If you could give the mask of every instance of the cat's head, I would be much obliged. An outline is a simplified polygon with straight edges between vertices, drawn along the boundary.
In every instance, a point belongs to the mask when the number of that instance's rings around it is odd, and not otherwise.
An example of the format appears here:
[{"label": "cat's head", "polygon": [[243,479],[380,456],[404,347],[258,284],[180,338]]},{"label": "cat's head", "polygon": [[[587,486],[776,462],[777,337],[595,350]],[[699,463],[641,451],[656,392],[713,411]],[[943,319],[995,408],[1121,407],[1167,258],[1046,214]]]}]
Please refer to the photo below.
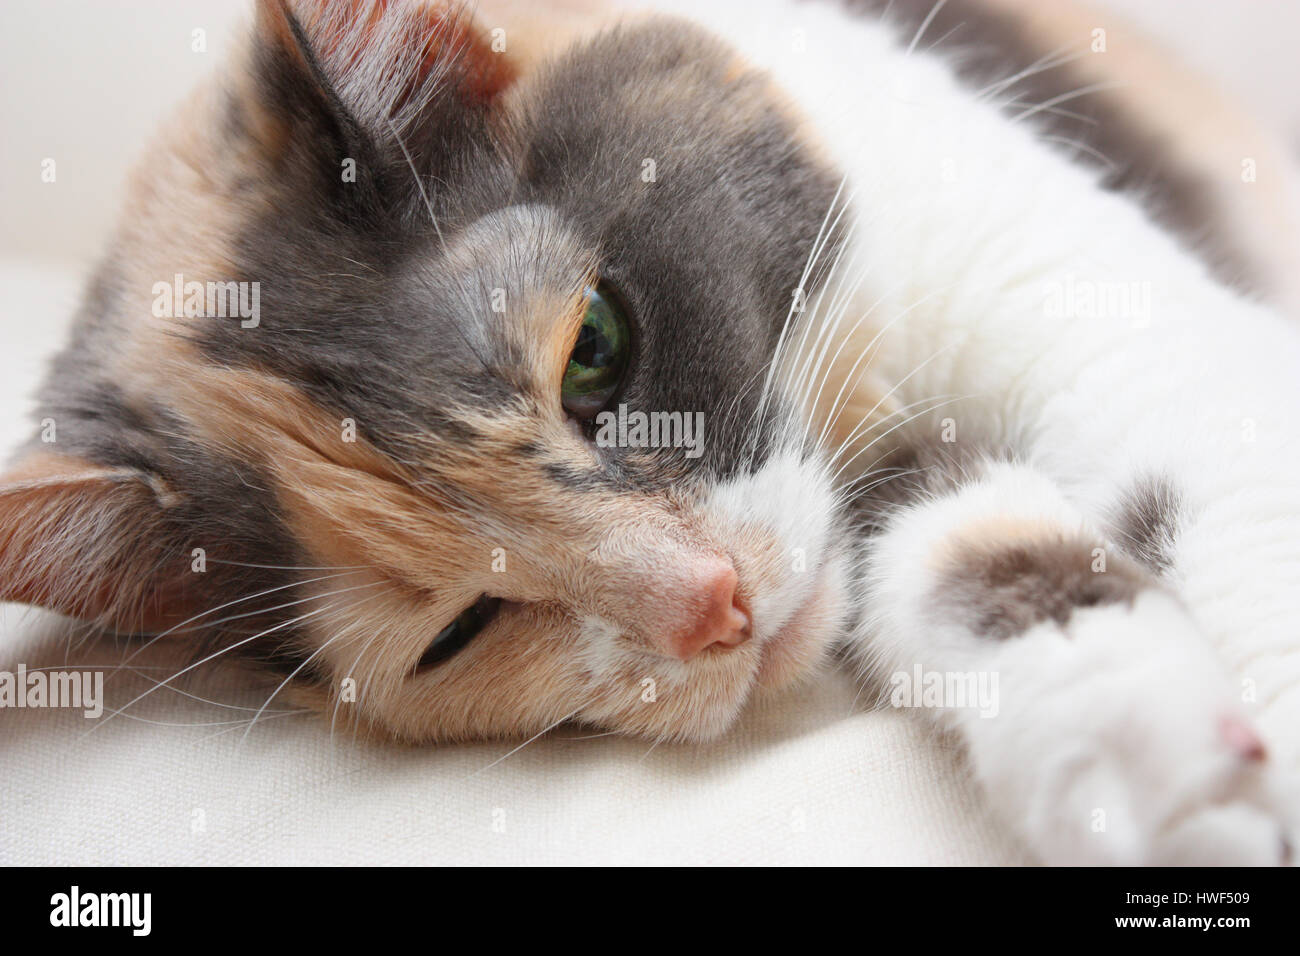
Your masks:
[{"label": "cat's head", "polygon": [[829,468],[815,452],[786,375],[772,371],[783,328],[813,282],[805,267],[834,241],[827,220],[838,184],[777,92],[722,42],[680,21],[651,18],[592,32],[551,56],[511,55],[511,33],[436,6],[264,0],[246,48],[164,128],[137,174],[123,224],[38,404],[43,433],[7,479],[0,567],[5,596],[58,609],[120,630],[190,637],[272,662],[339,719],[414,741],[534,733],[564,718],[656,737],[703,738],[724,730],[756,686],[788,683],[818,663],[845,615],[846,552]]}]

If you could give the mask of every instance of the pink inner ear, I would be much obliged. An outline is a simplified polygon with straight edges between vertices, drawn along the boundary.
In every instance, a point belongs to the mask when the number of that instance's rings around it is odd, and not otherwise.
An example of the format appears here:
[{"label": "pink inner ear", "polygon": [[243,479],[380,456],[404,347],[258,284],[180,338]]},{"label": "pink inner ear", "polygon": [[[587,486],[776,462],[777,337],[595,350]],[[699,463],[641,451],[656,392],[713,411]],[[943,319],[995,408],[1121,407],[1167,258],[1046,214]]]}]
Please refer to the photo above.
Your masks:
[{"label": "pink inner ear", "polygon": [[[424,44],[422,67],[413,74],[408,96],[415,93],[450,52],[454,53],[461,67],[464,80],[462,90],[468,98],[481,103],[489,103],[514,81],[516,73],[507,57],[494,51],[467,14],[453,12],[454,3],[430,2],[411,9],[411,42]],[[382,44],[378,31],[393,5],[391,0],[334,0],[330,2],[313,4],[303,12],[317,53],[323,61],[337,60],[346,35],[350,38],[350,58],[354,60]],[[336,65],[345,68],[356,66],[352,61]],[[362,35],[362,42],[354,46],[357,31]]]},{"label": "pink inner ear", "polygon": [[466,81],[466,89],[470,95],[485,103],[490,102],[516,80],[517,72],[504,54],[492,51],[490,43],[481,35],[474,23],[467,18],[463,17],[449,23],[447,29],[460,50]]},{"label": "pink inner ear", "polygon": [[179,564],[163,562],[169,543],[161,539],[161,507],[154,490],[141,475],[126,469],[105,468],[81,460],[40,451],[29,456],[0,480],[0,599],[38,606],[119,629],[151,631],[183,619],[187,611],[185,580],[175,572]]}]

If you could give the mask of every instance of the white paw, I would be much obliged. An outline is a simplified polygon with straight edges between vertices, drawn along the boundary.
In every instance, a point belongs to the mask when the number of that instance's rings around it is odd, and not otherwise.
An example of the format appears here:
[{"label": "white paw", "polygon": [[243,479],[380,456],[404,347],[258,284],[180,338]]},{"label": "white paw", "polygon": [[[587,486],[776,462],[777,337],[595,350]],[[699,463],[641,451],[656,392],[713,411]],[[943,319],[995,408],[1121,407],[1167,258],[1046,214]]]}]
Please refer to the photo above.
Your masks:
[{"label": "white paw", "polygon": [[1113,865],[1276,865],[1289,863],[1293,840],[1287,818],[1295,803],[1284,790],[1226,672],[1178,601],[1155,591],[1142,593],[1133,605],[1117,604],[1077,610],[1064,629],[1046,625],[1008,642],[999,657],[1001,707],[994,727],[970,728],[974,765],[992,800],[1047,864]]}]

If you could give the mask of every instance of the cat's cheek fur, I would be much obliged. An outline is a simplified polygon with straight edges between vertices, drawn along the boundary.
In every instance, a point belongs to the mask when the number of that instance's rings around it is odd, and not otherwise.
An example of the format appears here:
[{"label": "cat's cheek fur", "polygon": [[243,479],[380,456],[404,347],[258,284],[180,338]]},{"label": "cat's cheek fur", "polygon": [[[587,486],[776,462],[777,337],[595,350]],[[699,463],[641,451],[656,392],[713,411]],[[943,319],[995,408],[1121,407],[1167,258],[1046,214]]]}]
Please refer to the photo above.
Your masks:
[{"label": "cat's cheek fur", "polygon": [[[509,603],[485,631],[454,658],[425,673],[412,668],[430,638],[474,591],[451,580],[425,590],[410,590],[371,572],[347,579],[351,595],[337,599],[334,580],[312,584],[309,606],[317,616],[308,629],[320,671],[329,675],[329,692],[305,691],[334,724],[415,742],[532,735],[566,719],[655,739],[706,740],[726,732],[756,689],[782,687],[814,672],[843,628],[848,609],[846,536],[833,520],[834,496],[821,463],[779,453],[751,475],[730,478],[673,507],[686,514],[678,519],[650,510],[631,520],[617,540],[618,564],[598,562],[600,574],[619,586],[622,607],[603,605],[591,555],[601,552],[599,543],[578,547],[588,558],[566,561],[562,542],[555,542],[545,569],[569,580],[531,580],[526,561],[516,573],[477,585],[508,596],[531,592],[551,598]],[[677,604],[666,591],[637,597],[642,580],[663,582],[657,567],[688,558],[694,548],[711,548],[724,541],[738,572],[740,591],[753,611],[754,638],[736,647],[706,651],[687,661],[669,659],[647,643],[658,606]],[[313,536],[318,548],[376,520],[346,519],[342,527]],[[442,546],[430,537],[427,547],[453,555],[464,540],[447,532]],[[664,549],[693,527],[696,545]],[[349,554],[318,553],[316,559],[345,564]],[[421,517],[413,512],[391,522],[415,528]],[[301,506],[318,501],[326,488],[297,497]],[[570,524],[578,541],[587,541],[576,513]],[[400,563],[415,565],[422,556],[414,552]]]},{"label": "cat's cheek fur", "polygon": [[394,591],[379,600],[324,617],[320,625],[329,645],[326,654],[333,677],[328,688],[302,688],[334,726],[351,730],[358,727],[370,736],[413,743],[450,742],[489,737],[507,738],[539,732],[572,715],[578,702],[590,694],[575,652],[574,636],[566,615],[554,608],[534,604],[506,611],[499,622],[454,659],[428,671],[415,673],[408,650],[422,647],[429,639],[432,620],[428,607]]}]

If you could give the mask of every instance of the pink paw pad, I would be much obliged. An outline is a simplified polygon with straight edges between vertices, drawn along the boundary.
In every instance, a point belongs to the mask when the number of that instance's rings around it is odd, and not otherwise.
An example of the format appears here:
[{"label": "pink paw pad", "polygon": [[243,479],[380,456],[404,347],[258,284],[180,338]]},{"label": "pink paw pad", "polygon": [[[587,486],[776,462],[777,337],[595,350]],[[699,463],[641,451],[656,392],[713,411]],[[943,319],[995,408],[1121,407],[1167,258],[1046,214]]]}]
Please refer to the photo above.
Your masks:
[{"label": "pink paw pad", "polygon": [[1224,715],[1220,721],[1220,734],[1225,743],[1243,759],[1253,761],[1264,761],[1267,757],[1267,751],[1261,738],[1248,721],[1238,715]]}]

